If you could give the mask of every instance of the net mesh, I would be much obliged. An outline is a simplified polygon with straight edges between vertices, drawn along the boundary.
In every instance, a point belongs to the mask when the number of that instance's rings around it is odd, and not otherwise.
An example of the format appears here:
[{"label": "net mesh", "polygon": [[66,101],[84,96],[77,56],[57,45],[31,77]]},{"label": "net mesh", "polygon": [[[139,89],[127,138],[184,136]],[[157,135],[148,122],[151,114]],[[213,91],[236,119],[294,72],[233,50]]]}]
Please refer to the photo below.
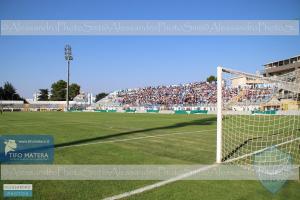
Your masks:
[{"label": "net mesh", "polygon": [[[222,76],[222,157],[222,162],[227,163],[236,163],[244,165],[252,165],[256,162],[270,162],[283,164],[287,162],[291,162],[295,164],[300,164],[300,102],[299,93],[300,89],[299,78],[299,70],[280,76],[270,78],[233,71],[228,70],[224,70]],[[265,153],[272,150],[273,153]]]}]

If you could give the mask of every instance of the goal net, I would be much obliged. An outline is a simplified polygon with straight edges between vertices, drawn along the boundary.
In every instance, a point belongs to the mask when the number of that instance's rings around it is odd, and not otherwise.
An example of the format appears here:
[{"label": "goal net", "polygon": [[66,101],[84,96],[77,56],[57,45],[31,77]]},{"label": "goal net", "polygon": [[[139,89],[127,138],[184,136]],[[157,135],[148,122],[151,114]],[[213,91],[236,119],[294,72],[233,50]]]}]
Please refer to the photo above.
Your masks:
[{"label": "goal net", "polygon": [[291,162],[299,165],[300,155],[300,81],[299,70],[280,76],[264,77],[260,75],[250,74],[234,70],[218,67],[218,71],[217,124],[217,163],[234,163],[244,165],[252,165],[258,162],[265,162],[282,163]]}]

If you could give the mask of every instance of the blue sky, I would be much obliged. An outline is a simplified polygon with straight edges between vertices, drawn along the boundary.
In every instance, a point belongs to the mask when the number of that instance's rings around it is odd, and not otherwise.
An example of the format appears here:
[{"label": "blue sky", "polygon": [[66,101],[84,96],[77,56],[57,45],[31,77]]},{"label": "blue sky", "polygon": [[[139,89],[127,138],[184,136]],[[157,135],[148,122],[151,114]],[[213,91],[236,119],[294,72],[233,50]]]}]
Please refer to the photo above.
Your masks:
[{"label": "blue sky", "polygon": [[[105,91],[106,92],[126,88],[165,84],[176,84],[203,80],[211,74],[215,74],[217,64],[236,69],[253,72],[262,68],[263,63],[300,54],[300,36],[294,36],[142,36],[0,36],[0,83],[2,84],[6,81],[12,82],[22,96],[32,99],[32,93],[41,88],[50,88],[51,83],[60,79],[66,79],[66,64],[64,60],[64,44],[71,44],[73,48],[74,60],[71,67],[71,82],[79,83],[84,91],[96,93]],[[184,0],[178,1],[158,0],[116,0],[82,1],[50,0],[46,1],[36,0],[0,0],[0,20],[11,19],[72,19],[77,20],[81,19],[90,20],[99,19],[122,20],[126,19],[137,20],[155,19],[160,20],[178,20],[183,19],[190,20],[225,19],[229,20],[248,19],[300,19],[300,1],[296,0],[211,0],[199,1]]]}]

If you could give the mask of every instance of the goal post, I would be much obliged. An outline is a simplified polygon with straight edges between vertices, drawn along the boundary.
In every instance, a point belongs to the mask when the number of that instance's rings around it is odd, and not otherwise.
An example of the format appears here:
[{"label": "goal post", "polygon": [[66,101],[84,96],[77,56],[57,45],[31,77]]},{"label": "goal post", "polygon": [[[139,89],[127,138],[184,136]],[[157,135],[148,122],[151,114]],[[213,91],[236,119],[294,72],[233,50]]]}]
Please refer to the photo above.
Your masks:
[{"label": "goal post", "polygon": [[[299,163],[300,157],[300,88],[299,82],[300,78],[296,75],[300,73],[289,73],[282,76],[264,77],[258,74],[252,74],[217,66],[217,126],[216,149],[216,163],[236,163],[244,165],[250,165],[254,163],[257,156],[271,149],[276,149],[277,153],[273,155],[272,159],[279,161],[284,159],[281,155],[287,155],[291,157],[294,163]],[[280,157],[277,152],[281,152]]]},{"label": "goal post", "polygon": [[216,161],[217,163],[221,163],[222,157],[222,68],[223,67],[219,66],[217,68],[217,138]]}]

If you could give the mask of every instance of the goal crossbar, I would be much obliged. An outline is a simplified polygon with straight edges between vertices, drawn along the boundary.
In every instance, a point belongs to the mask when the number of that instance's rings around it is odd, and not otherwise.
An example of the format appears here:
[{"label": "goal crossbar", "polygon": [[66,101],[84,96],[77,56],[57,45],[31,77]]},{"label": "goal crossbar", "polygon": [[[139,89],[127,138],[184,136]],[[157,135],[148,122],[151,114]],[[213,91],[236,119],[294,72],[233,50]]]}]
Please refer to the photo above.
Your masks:
[{"label": "goal crossbar", "polygon": [[264,77],[262,76],[249,73],[243,72],[236,70],[220,67],[222,68],[222,72],[225,72],[237,75],[243,75],[250,78],[263,80],[267,82],[269,82],[276,83],[279,88],[289,91],[297,93],[300,93],[300,88],[299,84],[295,83],[289,82],[284,81],[277,78],[269,77]]}]

